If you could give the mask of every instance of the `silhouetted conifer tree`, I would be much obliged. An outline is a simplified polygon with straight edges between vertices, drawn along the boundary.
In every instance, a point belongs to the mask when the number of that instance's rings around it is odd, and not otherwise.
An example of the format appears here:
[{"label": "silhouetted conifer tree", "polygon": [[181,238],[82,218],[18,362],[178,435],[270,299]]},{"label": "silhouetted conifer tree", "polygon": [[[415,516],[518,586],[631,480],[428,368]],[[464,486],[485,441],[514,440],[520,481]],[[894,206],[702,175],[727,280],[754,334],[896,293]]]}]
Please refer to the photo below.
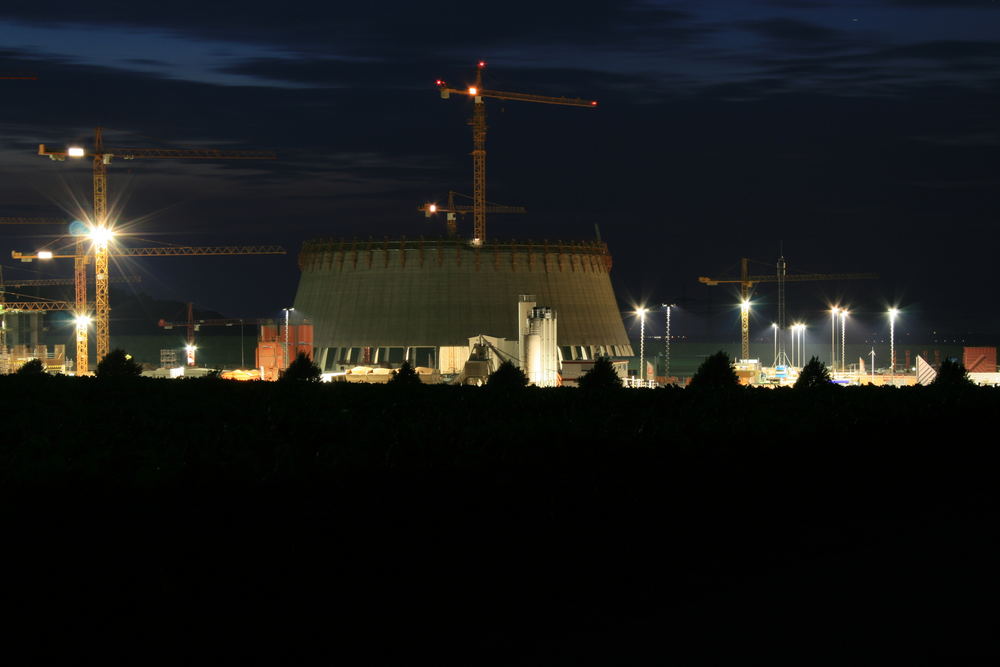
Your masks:
[{"label": "silhouetted conifer tree", "polygon": [[319,382],[322,370],[304,353],[300,352],[284,372],[280,375],[280,380],[287,381]]},{"label": "silhouetted conifer tree", "polygon": [[404,361],[400,368],[393,374],[388,383],[397,386],[414,386],[422,384],[419,375],[410,364],[409,361]]},{"label": "silhouetted conifer tree", "polygon": [[938,370],[937,375],[930,386],[946,388],[971,387],[975,385],[969,377],[966,369],[962,363],[951,359],[945,359],[941,364]]},{"label": "silhouetted conifer tree", "polygon": [[111,379],[122,378],[131,378],[140,377],[142,370],[141,365],[133,360],[124,350],[118,349],[113,349],[98,364],[96,370],[96,376],[99,378]]},{"label": "silhouetted conifer tree", "polygon": [[710,356],[701,364],[689,383],[688,388],[695,389],[715,389],[734,388],[739,386],[739,380],[726,353],[722,351],[718,352]]},{"label": "silhouetted conifer tree", "polygon": [[504,360],[496,370],[487,379],[486,387],[496,390],[505,390],[509,391],[521,389],[528,385],[529,380],[523,371],[515,366],[508,360]]},{"label": "silhouetted conifer tree", "polygon": [[579,387],[587,391],[596,391],[617,389],[622,387],[622,380],[616,372],[609,358],[605,357],[598,357],[595,361],[594,365],[584,374],[578,380]]},{"label": "silhouetted conifer tree", "polygon": [[16,375],[21,376],[28,376],[37,377],[46,375],[47,371],[44,362],[39,359],[31,359],[24,364],[16,371]]},{"label": "silhouetted conifer tree", "polygon": [[796,389],[805,389],[830,386],[831,377],[828,368],[817,357],[813,356],[802,369],[794,385]]}]

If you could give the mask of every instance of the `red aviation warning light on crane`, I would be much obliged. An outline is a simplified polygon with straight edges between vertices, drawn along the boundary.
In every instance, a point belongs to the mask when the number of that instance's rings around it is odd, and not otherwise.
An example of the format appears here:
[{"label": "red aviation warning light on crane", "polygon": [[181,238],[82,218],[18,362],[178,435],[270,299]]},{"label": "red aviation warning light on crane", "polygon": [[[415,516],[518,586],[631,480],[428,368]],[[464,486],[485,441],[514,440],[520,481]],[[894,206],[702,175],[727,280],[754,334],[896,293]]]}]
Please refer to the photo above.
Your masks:
[{"label": "red aviation warning light on crane", "polygon": [[486,153],[485,144],[487,131],[484,98],[514,101],[520,101],[586,108],[596,108],[597,101],[576,98],[545,96],[515,92],[491,90],[483,87],[482,72],[486,65],[485,61],[478,61],[474,84],[462,89],[448,87],[445,81],[441,79],[435,81],[443,99],[448,99],[451,94],[466,95],[474,99],[473,114],[470,124],[473,130],[473,140],[474,188],[473,199],[474,229],[472,245],[481,247],[486,237],[486,215],[487,211],[486,192]]}]

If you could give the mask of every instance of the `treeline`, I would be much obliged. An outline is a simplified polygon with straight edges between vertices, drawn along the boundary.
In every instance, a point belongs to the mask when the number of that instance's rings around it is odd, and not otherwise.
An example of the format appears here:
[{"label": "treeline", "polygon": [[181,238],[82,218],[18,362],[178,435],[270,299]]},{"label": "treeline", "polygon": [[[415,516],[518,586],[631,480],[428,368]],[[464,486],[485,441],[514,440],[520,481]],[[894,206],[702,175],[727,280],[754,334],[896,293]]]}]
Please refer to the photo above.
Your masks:
[{"label": "treeline", "polygon": [[[5,433],[0,445],[0,484],[11,592],[25,618],[40,619],[22,635],[50,648],[54,635],[103,649],[142,637],[133,659],[205,644],[204,661],[269,657],[297,663],[320,654],[347,661],[362,650],[365,664],[407,664],[424,655],[464,664],[633,664],[652,654],[690,664],[738,664],[823,655],[831,664],[857,654],[873,626],[897,660],[911,663],[931,650],[944,657],[988,654],[991,643],[972,632],[983,610],[962,591],[992,599],[993,548],[986,544],[996,509],[996,440],[981,433],[1000,403],[1000,391],[978,388],[685,389],[627,390],[538,389],[513,383],[478,387],[287,382],[4,376],[0,380]],[[54,630],[52,614],[88,609]],[[909,640],[894,632],[896,621],[909,625]]]}]

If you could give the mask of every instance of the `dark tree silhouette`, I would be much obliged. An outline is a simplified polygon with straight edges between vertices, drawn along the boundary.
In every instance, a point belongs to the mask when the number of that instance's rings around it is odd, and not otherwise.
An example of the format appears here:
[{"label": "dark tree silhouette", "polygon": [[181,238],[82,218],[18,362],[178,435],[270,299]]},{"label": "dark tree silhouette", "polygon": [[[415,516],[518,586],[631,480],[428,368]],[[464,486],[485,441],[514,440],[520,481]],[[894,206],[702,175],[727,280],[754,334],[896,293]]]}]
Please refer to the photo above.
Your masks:
[{"label": "dark tree silhouette", "polygon": [[693,389],[707,389],[734,388],[739,386],[739,380],[726,353],[721,350],[710,356],[701,364],[687,387]]},{"label": "dark tree silhouette", "polygon": [[579,387],[587,391],[599,391],[617,389],[622,387],[622,380],[615,371],[610,359],[606,357],[598,357],[595,361],[594,365],[583,375],[578,380]]},{"label": "dark tree silhouette", "polygon": [[975,386],[973,382],[969,377],[966,369],[962,363],[951,359],[945,359],[940,366],[937,374],[930,386],[948,388],[968,387]]},{"label": "dark tree silhouette", "polygon": [[320,380],[321,372],[320,368],[304,353],[300,352],[280,376],[280,380],[287,381],[317,382]]},{"label": "dark tree silhouette", "polygon": [[388,383],[397,386],[414,386],[422,384],[420,377],[408,361],[404,361],[400,368],[393,374]]},{"label": "dark tree silhouette", "polygon": [[16,375],[21,376],[28,376],[37,377],[46,375],[47,373],[45,364],[39,359],[31,359],[24,364],[16,371]]},{"label": "dark tree silhouette", "polygon": [[833,386],[830,384],[831,378],[828,368],[817,357],[813,356],[802,369],[794,385],[796,389],[806,389]]},{"label": "dark tree silhouette", "polygon": [[496,390],[503,390],[510,391],[522,389],[528,384],[529,380],[523,371],[515,366],[508,360],[504,360],[496,370],[487,379],[486,387]]},{"label": "dark tree silhouette", "polygon": [[140,376],[142,371],[141,365],[133,360],[124,350],[115,348],[108,353],[98,364],[96,370],[96,377],[101,378],[111,379],[120,378],[134,378]]}]

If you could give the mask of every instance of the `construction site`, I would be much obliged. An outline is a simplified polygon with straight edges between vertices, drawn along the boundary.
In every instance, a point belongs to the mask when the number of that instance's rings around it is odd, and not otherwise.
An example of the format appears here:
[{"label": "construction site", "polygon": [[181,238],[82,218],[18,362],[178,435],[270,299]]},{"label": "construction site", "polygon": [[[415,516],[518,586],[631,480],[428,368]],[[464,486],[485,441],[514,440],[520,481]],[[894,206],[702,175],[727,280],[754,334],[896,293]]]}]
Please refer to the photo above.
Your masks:
[{"label": "construction site", "polygon": [[[111,331],[110,283],[140,283],[138,275],[113,275],[109,260],[119,258],[212,257],[286,254],[279,245],[167,245],[134,248],[119,236],[109,211],[110,167],[120,160],[275,160],[279,156],[269,151],[195,149],[123,148],[105,145],[103,130],[97,127],[90,147],[75,145],[59,149],[39,144],[37,154],[58,162],[90,160],[92,169],[92,210],[86,220],[55,218],[0,218],[0,225],[69,230],[60,240],[34,252],[13,251],[12,258],[23,263],[72,261],[72,276],[60,279],[0,281],[0,373],[14,372],[32,358],[42,360],[50,373],[89,375],[112,348],[132,349],[150,377],[196,377],[219,371],[225,379],[275,381],[299,354],[315,362],[326,381],[383,383],[405,362],[413,366],[423,382],[481,385],[505,360],[522,369],[535,386],[571,386],[601,357],[609,358],[628,387],[649,387],[684,383],[694,369],[681,370],[684,344],[678,340],[671,355],[670,304],[662,304],[666,320],[661,352],[647,349],[644,306],[638,344],[628,332],[611,280],[612,254],[601,238],[571,241],[522,241],[495,239],[487,231],[488,216],[526,213],[524,207],[498,204],[487,200],[486,159],[486,100],[532,103],[594,111],[597,101],[488,89],[484,83],[485,62],[479,62],[472,85],[456,89],[440,79],[435,83],[441,99],[457,98],[471,104],[472,151],[472,196],[450,191],[445,203],[424,202],[415,211],[441,223],[441,235],[434,238],[305,238],[297,257],[300,276],[292,307],[268,308],[271,318],[198,316],[190,299],[183,316],[156,322],[163,335],[156,349]],[[757,386],[782,386],[794,383],[812,353],[802,337],[803,323],[787,321],[786,284],[878,279],[874,273],[789,274],[783,255],[769,273],[751,273],[749,259],[741,259],[739,275],[697,278],[705,286],[729,285],[739,290],[740,347],[730,354],[742,383]],[[848,354],[843,322],[849,310],[833,307],[828,362],[835,384],[907,384],[928,382],[941,360],[941,349],[898,361],[892,340],[889,355]],[[751,348],[750,316],[756,286],[772,285],[778,293],[772,352]],[[998,384],[995,348],[969,348],[960,354],[980,384]],[[53,343],[44,319],[59,312],[70,316],[74,333],[69,341]],[[33,297],[17,290],[73,287],[73,299]],[[239,351],[226,357],[210,352],[204,343],[224,338],[229,333],[229,347]]]}]

